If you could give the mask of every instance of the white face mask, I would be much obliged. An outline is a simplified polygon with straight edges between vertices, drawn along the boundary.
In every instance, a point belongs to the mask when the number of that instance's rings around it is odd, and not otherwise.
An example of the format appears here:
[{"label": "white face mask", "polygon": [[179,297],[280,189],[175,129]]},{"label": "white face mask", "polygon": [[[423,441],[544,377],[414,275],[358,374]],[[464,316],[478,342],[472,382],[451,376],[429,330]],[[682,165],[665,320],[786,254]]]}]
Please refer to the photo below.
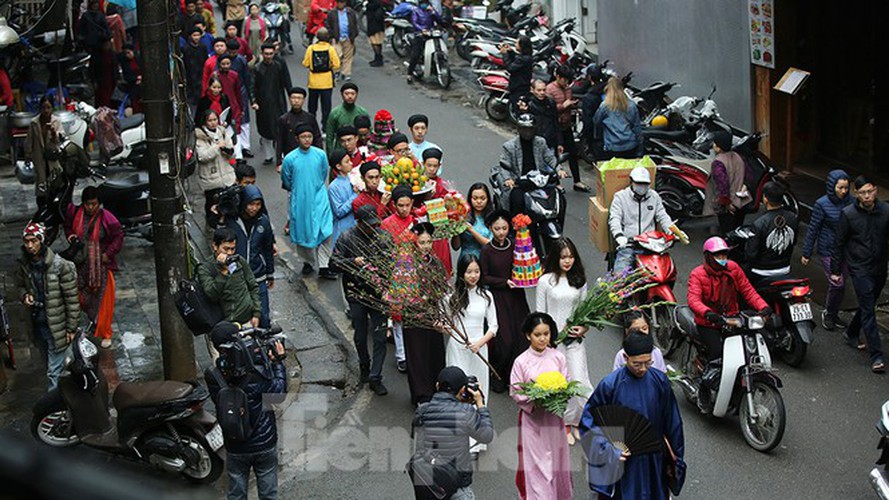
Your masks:
[{"label": "white face mask", "polygon": [[639,196],[645,196],[649,190],[649,186],[645,184],[639,184],[635,183],[632,185],[632,189],[635,194]]}]

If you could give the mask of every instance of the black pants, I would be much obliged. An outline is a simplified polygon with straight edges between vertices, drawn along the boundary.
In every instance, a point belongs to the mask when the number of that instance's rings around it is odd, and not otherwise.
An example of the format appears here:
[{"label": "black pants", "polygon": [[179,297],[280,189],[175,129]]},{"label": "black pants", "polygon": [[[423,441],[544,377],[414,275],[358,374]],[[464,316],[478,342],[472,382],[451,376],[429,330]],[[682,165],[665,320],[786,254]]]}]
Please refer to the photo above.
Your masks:
[{"label": "black pants", "polygon": [[412,37],[411,42],[409,63],[408,70],[408,76],[412,76],[415,68],[423,59],[423,55],[426,39],[421,35],[417,34]]},{"label": "black pants", "polygon": [[577,183],[581,182],[579,167],[577,144],[574,139],[573,130],[572,128],[562,128],[561,132],[563,140],[563,146],[564,150],[568,155],[568,160],[570,169],[574,182]]},{"label": "black pants", "polygon": [[321,125],[321,130],[325,129],[327,118],[331,110],[332,88],[330,89],[309,89],[309,112],[315,118],[320,98],[322,112]]},{"label": "black pants", "polygon": [[869,353],[872,363],[879,361],[885,362],[883,355],[882,344],[876,320],[875,311],[876,303],[886,283],[887,275],[852,276],[851,278],[858,301],[858,309],[846,331],[846,336],[858,342],[862,332],[866,340]]},{"label": "black pants", "polygon": [[717,218],[719,231],[719,235],[723,236],[733,231],[744,224],[745,212],[741,209],[736,209],[735,213],[730,213],[728,212],[717,214]]},{"label": "black pants", "polygon": [[723,351],[723,335],[721,330],[719,329],[704,327],[698,325],[697,330],[699,338],[705,348],[704,357],[708,362],[722,357]]},{"label": "black pants", "polygon": [[[382,380],[382,369],[387,351],[386,340],[386,318],[384,314],[357,301],[349,300],[352,326],[354,331],[354,341],[358,355],[360,365],[369,367],[369,380]],[[371,359],[367,346],[369,334],[373,343]]]}]

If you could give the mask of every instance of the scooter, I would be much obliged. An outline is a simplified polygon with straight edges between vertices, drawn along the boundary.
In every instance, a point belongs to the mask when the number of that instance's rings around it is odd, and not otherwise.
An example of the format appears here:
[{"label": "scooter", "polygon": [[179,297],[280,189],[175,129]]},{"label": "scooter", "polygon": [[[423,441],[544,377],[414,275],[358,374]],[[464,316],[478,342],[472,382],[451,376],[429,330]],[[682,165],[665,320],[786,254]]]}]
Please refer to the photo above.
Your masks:
[{"label": "scooter", "polygon": [[874,490],[881,500],[889,500],[889,400],[882,405],[880,419],[876,425],[877,430],[880,434],[880,439],[877,448],[882,450],[880,457],[876,462],[877,467],[874,467],[869,474],[870,481]]},{"label": "scooter", "polygon": [[[548,175],[535,170],[519,178],[517,183],[525,185],[525,207],[526,213],[532,220],[531,234],[538,254],[541,258],[545,257],[552,243],[562,237],[566,213],[567,203],[564,189],[560,184],[560,179],[555,172]],[[490,184],[493,188],[492,195],[498,208],[505,208],[500,206],[501,188],[492,169],[490,180]]]},{"label": "scooter", "polygon": [[[705,192],[713,158],[694,149],[683,140],[676,140],[663,136],[664,132],[655,132],[660,136],[650,135],[654,132],[643,131],[645,150],[657,164],[657,172],[655,188],[663,200],[665,208],[674,220],[680,220],[702,216],[706,196]],[[746,167],[745,185],[751,190],[752,202],[744,209],[750,212],[756,212],[761,204],[763,188],[769,182],[777,182],[785,188],[784,203],[787,208],[796,213],[799,209],[799,203],[786,181],[777,175],[777,170],[771,160],[756,148],[763,134],[755,133],[740,138],[733,148],[744,159]]]},{"label": "scooter", "polygon": [[421,36],[425,38],[425,43],[422,63],[417,65],[414,69],[413,78],[428,80],[430,76],[434,76],[441,87],[447,89],[451,82],[451,72],[447,53],[448,51],[445,38],[444,33],[441,29],[434,29],[427,32],[419,33],[413,36]]},{"label": "scooter", "polygon": [[[776,351],[787,365],[797,367],[803,363],[808,348],[814,341],[814,330],[815,326],[811,304],[811,290],[809,278],[802,279],[778,279],[756,287],[757,291],[773,310],[775,314],[773,323],[764,335],[770,348]],[[753,231],[750,226],[741,226],[725,236],[727,243],[736,249],[742,249],[749,238],[753,236]],[[736,262],[743,264],[744,258],[741,251],[734,251],[731,255]]]},{"label": "scooter", "polygon": [[712,401],[712,408],[702,408],[702,412],[708,413],[717,418],[722,418],[731,413],[738,412],[741,432],[748,445],[760,452],[768,452],[777,446],[782,440],[786,424],[785,406],[779,388],[783,386],[781,381],[772,371],[769,351],[761,332],[765,328],[766,319],[759,315],[743,312],[737,317],[725,317],[723,351],[722,360],[713,360],[708,364],[700,354],[703,347],[698,335],[693,313],[688,306],[676,306],[675,311],[675,321],[682,335],[680,339],[688,344],[684,362],[679,371],[668,365],[668,371],[674,384],[679,386],[689,402],[700,407],[702,391],[710,391],[704,401]]},{"label": "scooter", "polygon": [[264,4],[260,14],[266,23],[268,40],[279,42],[282,52],[293,53],[293,48],[290,33],[290,25],[288,20],[289,8],[286,3],[280,3],[271,1]]},{"label": "scooter", "polygon": [[[61,179],[56,188],[47,194],[46,202],[40,204],[31,221],[44,223],[47,231],[45,239],[46,243],[52,245],[64,226],[66,210],[73,197],[73,193],[78,179],[91,178],[103,181],[98,187],[104,207],[116,216],[121,223],[125,234],[144,238],[151,242],[153,238],[151,218],[148,175],[144,172],[138,172],[125,177],[106,180],[101,167],[92,167],[84,151],[69,139],[62,143],[60,162],[63,164]],[[23,162],[15,171],[21,182],[26,184],[34,182],[33,163]],[[194,156],[189,152],[189,158]]]},{"label": "scooter", "polygon": [[658,231],[650,231],[633,237],[633,245],[643,252],[636,255],[636,267],[644,269],[648,272],[650,287],[641,292],[642,296],[633,298],[640,304],[649,305],[648,312],[649,319],[654,341],[666,357],[673,354],[678,346],[677,336],[673,319],[673,310],[676,299],[673,290],[677,276],[677,271],[669,251],[677,238],[671,234]]},{"label": "scooter", "polygon": [[73,356],[67,363],[56,388],[45,395],[35,404],[30,428],[34,437],[44,444],[55,447],[69,447],[82,443],[90,447],[150,464],[166,472],[178,474],[195,483],[213,483],[225,468],[221,452],[224,443],[222,431],[213,415],[202,408],[210,393],[201,385],[171,381],[157,381],[136,383],[120,382],[111,399],[117,417],[112,416],[108,404],[108,385],[98,364],[99,349],[87,337],[83,328],[75,335],[72,347]]},{"label": "scooter", "polygon": [[[144,114],[139,113],[120,119],[123,148],[120,152],[109,159],[108,164],[115,165],[122,164],[140,167],[148,149],[144,120]],[[73,112],[59,112],[58,115],[65,131],[69,138],[86,151],[90,151],[90,145],[95,141],[95,133],[92,127],[97,114],[97,109],[82,101],[75,104]],[[98,153],[98,147],[94,147],[95,154],[90,154],[90,164],[95,167],[100,166],[101,162]]]},{"label": "scooter", "polygon": [[386,27],[384,33],[385,37],[389,39],[393,50],[400,58],[405,58],[409,55],[410,49],[411,35],[414,29],[410,19],[411,14],[414,4],[409,1],[405,1],[397,5],[386,17],[384,21]]}]

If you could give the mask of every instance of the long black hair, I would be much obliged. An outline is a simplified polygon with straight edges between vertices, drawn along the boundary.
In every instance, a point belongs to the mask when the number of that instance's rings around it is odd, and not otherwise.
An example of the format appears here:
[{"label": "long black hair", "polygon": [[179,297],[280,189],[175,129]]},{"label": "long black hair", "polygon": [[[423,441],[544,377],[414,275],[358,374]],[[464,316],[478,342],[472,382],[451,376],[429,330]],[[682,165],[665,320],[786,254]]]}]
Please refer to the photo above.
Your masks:
[{"label": "long black hair", "polygon": [[549,314],[541,312],[531,312],[525,319],[522,324],[521,328],[522,334],[528,338],[536,327],[542,324],[546,324],[550,330],[550,338],[549,347],[555,347],[555,340],[558,335],[558,329],[556,324],[552,317]]},{"label": "long black hair", "polygon": [[470,205],[470,213],[468,219],[470,224],[473,224],[477,221],[475,211],[471,204],[473,191],[482,190],[486,194],[488,201],[481,215],[483,222],[488,215],[493,211],[491,195],[488,186],[484,183],[479,182],[470,186],[469,190],[467,192],[467,201]]},{"label": "long black hair", "polygon": [[[448,302],[448,305],[452,314],[459,315],[464,313],[469,303],[468,286],[464,278],[464,276],[469,266],[474,262],[479,268],[480,273],[481,271],[480,262],[477,256],[470,254],[463,254],[459,259],[455,276],[454,290]],[[491,298],[481,287],[481,275],[474,291],[485,299],[487,304],[490,304]]]},{"label": "long black hair", "polygon": [[555,277],[555,283],[557,284],[563,274],[559,263],[562,251],[568,249],[575,260],[573,266],[566,274],[569,285],[578,289],[584,286],[587,281],[585,275],[585,271],[576,247],[570,238],[562,237],[553,242],[544,263],[544,273],[553,273]]}]

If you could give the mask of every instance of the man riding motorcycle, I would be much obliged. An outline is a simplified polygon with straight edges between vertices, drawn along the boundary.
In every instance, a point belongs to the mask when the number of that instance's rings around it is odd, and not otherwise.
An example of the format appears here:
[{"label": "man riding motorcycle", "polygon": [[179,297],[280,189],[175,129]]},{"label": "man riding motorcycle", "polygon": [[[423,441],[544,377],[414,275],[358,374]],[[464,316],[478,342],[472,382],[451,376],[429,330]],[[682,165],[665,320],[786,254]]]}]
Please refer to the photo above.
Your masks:
[{"label": "man riding motorcycle", "polygon": [[412,84],[415,67],[423,60],[423,51],[426,40],[426,35],[434,29],[441,26],[442,20],[441,16],[427,0],[421,0],[418,6],[415,6],[411,14],[411,22],[415,31],[411,40],[411,49],[409,63],[407,73],[407,82]]},{"label": "man riding motorcycle", "polygon": [[518,136],[504,143],[498,165],[492,169],[493,178],[500,188],[499,206],[508,210],[512,216],[519,213],[524,213],[524,196],[525,192],[535,189],[534,185],[528,181],[521,181],[521,177],[535,170],[550,176],[555,171],[560,178],[567,178],[567,172],[558,168],[557,160],[552,150],[548,147],[545,139],[535,135],[536,131],[534,117],[529,114],[523,114],[518,117]]},{"label": "man riding motorcycle", "polygon": [[[767,316],[772,312],[768,305],[756,291],[739,265],[728,259],[729,246],[721,237],[711,237],[703,244],[704,263],[695,268],[689,275],[687,298],[688,306],[693,312],[698,336],[704,347],[704,356],[709,363],[702,377],[710,389],[714,389],[718,377],[712,376],[717,370],[718,363],[711,363],[722,357],[723,341],[722,327],[725,323],[724,318],[738,315],[740,310],[739,294],[749,306],[758,310],[760,315]],[[710,391],[702,390],[698,400],[699,406],[705,413],[710,411]]]},{"label": "man riding motorcycle", "polygon": [[650,188],[651,180],[649,171],[645,168],[640,166],[633,169],[630,174],[631,185],[616,193],[611,203],[608,221],[609,228],[615,240],[617,247],[613,269],[618,272],[633,266],[637,251],[628,244],[634,236],[655,230],[655,222],[659,223],[662,229],[669,229],[684,245],[689,243],[688,236],[672,220],[668,214],[658,193]]},{"label": "man riding motorcycle", "polygon": [[750,281],[757,287],[763,284],[789,277],[792,254],[799,230],[799,222],[795,214],[783,207],[784,188],[779,184],[771,182],[764,186],[763,193],[766,212],[755,221],[751,227],[753,234],[747,241],[745,245],[746,264],[750,272]]}]

